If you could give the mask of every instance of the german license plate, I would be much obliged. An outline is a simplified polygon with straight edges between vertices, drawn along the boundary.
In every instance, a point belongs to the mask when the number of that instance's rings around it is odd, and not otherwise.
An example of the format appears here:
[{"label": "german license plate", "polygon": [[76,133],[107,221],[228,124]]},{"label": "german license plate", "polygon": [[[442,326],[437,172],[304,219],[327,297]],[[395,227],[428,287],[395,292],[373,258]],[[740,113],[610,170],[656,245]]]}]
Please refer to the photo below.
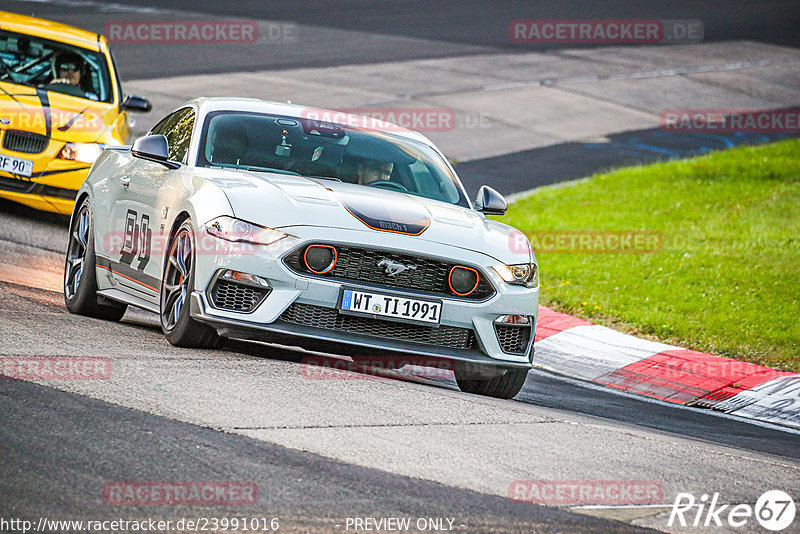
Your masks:
[{"label": "german license plate", "polygon": [[339,308],[342,312],[400,321],[438,325],[440,321],[442,301],[420,299],[388,294],[344,288]]},{"label": "german license plate", "polygon": [[33,168],[33,161],[23,159],[5,155],[0,153],[0,170],[11,173],[28,177],[32,176]]}]

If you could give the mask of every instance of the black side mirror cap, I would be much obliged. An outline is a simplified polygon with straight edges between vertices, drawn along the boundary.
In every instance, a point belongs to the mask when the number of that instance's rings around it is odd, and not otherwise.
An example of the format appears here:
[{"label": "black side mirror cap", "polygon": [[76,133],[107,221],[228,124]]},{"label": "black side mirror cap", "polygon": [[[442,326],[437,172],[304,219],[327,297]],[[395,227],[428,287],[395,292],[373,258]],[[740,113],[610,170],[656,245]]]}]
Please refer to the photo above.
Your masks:
[{"label": "black side mirror cap", "polygon": [[504,197],[499,192],[488,186],[485,185],[480,187],[476,199],[476,210],[484,214],[503,215],[507,212],[507,203]]},{"label": "black side mirror cap", "polygon": [[152,105],[149,100],[143,97],[135,95],[130,95],[125,98],[120,107],[123,110],[146,113],[152,111]]},{"label": "black side mirror cap", "polygon": [[154,135],[150,135],[138,138],[134,143],[131,149],[131,154],[135,157],[161,164],[170,169],[176,169],[180,167],[179,163],[169,160],[168,153],[168,142],[166,136],[159,134]]}]

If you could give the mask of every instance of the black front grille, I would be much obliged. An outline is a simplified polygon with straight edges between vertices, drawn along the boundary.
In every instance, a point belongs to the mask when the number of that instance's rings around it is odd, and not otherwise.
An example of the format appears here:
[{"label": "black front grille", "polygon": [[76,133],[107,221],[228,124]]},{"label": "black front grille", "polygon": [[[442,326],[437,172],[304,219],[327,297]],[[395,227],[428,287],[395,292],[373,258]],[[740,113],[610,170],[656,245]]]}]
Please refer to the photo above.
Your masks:
[{"label": "black front grille", "polygon": [[48,137],[43,135],[30,132],[15,130],[6,130],[3,136],[3,148],[8,150],[25,153],[36,154],[43,152],[46,148],[48,144]]},{"label": "black front grille", "polygon": [[503,352],[513,354],[525,354],[528,348],[530,339],[531,327],[527,325],[495,324],[495,331],[500,345]]},{"label": "black front grille", "polygon": [[[448,276],[451,269],[459,264],[422,256],[354,246],[331,244],[337,251],[337,262],[332,270],[318,277],[358,283],[365,283],[380,286],[422,291],[454,298],[463,298],[471,300],[484,300],[496,294],[494,288],[484,273],[477,269],[481,273],[478,286],[473,293],[465,297],[458,297],[449,289]],[[286,256],[283,261],[290,268],[296,272],[309,276],[316,276],[305,267],[302,256],[308,246],[303,246]],[[387,276],[384,267],[377,266],[385,258],[408,266],[412,265],[417,268],[406,270],[394,276]]]},{"label": "black front grille", "polygon": [[279,318],[284,321],[295,324],[329,330],[353,333],[371,336],[459,349],[475,349],[477,344],[474,332],[470,329],[441,325],[437,328],[382,320],[342,314],[338,313],[337,309],[294,303]]},{"label": "black front grille", "polygon": [[270,291],[268,288],[260,288],[228,281],[226,280],[217,280],[211,293],[211,298],[213,305],[217,308],[240,312],[251,312],[261,303]]}]

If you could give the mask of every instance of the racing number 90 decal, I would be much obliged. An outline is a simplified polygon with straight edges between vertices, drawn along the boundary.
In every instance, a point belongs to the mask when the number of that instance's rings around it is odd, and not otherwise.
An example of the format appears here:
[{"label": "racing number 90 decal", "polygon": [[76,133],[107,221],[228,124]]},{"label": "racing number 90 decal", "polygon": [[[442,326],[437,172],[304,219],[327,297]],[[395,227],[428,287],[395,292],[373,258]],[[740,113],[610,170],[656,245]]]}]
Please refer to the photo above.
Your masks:
[{"label": "racing number 90 decal", "polygon": [[[139,217],[136,211],[129,209],[126,214],[124,234],[124,242],[121,252],[121,258],[120,262],[131,266],[132,268],[143,271],[150,260],[152,237],[152,231],[150,228],[150,219],[148,215],[144,214]],[[133,262],[138,257],[138,264],[134,267]]]}]

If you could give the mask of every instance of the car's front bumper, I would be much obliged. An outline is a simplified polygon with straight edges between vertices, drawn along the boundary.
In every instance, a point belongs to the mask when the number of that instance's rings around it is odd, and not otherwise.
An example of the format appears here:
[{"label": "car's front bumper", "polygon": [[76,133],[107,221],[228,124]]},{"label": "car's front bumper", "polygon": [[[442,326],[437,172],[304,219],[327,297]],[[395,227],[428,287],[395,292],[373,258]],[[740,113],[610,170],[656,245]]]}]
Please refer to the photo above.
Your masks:
[{"label": "car's front bumper", "polygon": [[43,171],[37,172],[30,178],[21,177],[5,172],[0,172],[0,198],[5,198],[41,210],[68,215],[72,213],[77,192],[89,172],[89,165],[70,162],[58,162],[57,169],[50,169],[56,166],[54,162],[49,163],[54,163]]},{"label": "car's front bumper", "polygon": [[[394,353],[430,357],[510,368],[531,368],[536,319],[538,312],[538,289],[506,284],[491,268],[497,261],[481,253],[449,245],[435,244],[422,240],[416,240],[414,253],[433,256],[479,266],[490,279],[497,293],[485,301],[472,301],[442,296],[441,326],[472,331],[475,342],[464,346],[443,346],[435,343],[411,341],[403,336],[385,337],[370,335],[368,331],[339,330],[319,327],[287,320],[286,311],[294,304],[312,307],[335,315],[342,285],[359,288],[359,283],[335,281],[300,275],[287,268],[280,259],[288,252],[305,243],[333,241],[407,252],[412,238],[381,233],[314,227],[296,227],[288,230],[295,235],[272,247],[239,247],[217,242],[225,251],[198,251],[195,273],[195,289],[191,301],[191,317],[215,327],[222,336],[255,339],[298,345],[330,352],[365,355]],[[269,294],[253,312],[245,313],[215,308],[209,294],[215,276],[223,269],[230,269],[257,275],[266,279],[271,287]],[[510,353],[503,351],[494,323],[501,316],[511,314],[529,317],[531,321],[528,347],[524,352]],[[363,285],[368,290],[430,299],[432,295],[394,288],[377,289],[373,286]]]}]

